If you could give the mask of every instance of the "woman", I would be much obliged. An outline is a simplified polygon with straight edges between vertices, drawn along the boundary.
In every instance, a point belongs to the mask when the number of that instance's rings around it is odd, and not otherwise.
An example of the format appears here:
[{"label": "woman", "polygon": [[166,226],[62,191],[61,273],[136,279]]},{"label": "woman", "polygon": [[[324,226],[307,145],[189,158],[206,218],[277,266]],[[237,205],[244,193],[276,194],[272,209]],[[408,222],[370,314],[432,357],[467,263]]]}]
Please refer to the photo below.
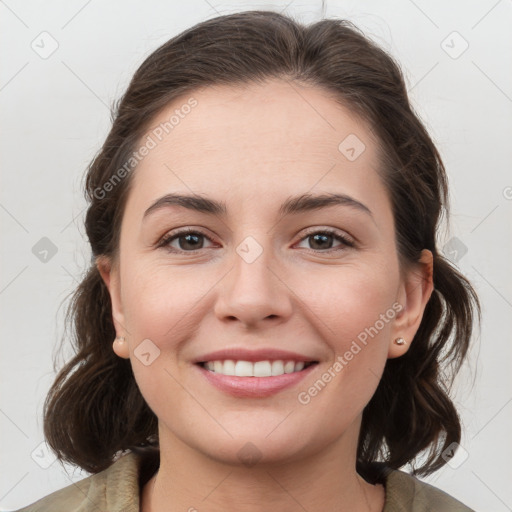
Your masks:
[{"label": "woman", "polygon": [[86,187],[89,203],[85,225],[95,259],[71,303],[78,354],[60,371],[45,404],[45,436],[60,459],[77,465],[94,474],[31,505],[22,510],[107,510],[111,511],[216,510],[463,511],[471,510],[447,494],[398,469],[409,463],[417,475],[428,475],[443,466],[461,438],[460,419],[447,393],[449,369],[455,374],[465,357],[480,304],[472,287],[438,252],[436,234],[441,214],[447,209],[447,181],[440,155],[409,103],[401,71],[391,58],[346,21],[324,20],[307,27],[274,12],[255,11],[220,17],[201,23],[162,45],[139,67],[116,110],[112,129],[87,173]]}]

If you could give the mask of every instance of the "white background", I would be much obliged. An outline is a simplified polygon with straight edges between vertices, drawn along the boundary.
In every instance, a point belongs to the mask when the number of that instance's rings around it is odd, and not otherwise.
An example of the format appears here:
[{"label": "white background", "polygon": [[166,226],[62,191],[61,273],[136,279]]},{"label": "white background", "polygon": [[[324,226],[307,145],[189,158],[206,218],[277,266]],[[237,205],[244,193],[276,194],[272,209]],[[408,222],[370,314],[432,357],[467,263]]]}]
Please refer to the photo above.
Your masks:
[{"label": "white background", "polygon": [[[0,289],[1,326],[0,479],[0,509],[12,511],[88,475],[68,467],[68,475],[57,462],[44,469],[33,460],[31,454],[44,465],[53,461],[41,451],[43,400],[54,378],[52,359],[62,336],[66,296],[74,289],[91,258],[82,224],[85,204],[80,185],[86,166],[99,149],[110,127],[110,106],[124,91],[133,73],[147,55],[171,37],[202,20],[240,10],[265,9],[284,11],[306,22],[333,16],[353,21],[401,62],[415,107],[437,143],[449,173],[452,202],[451,230],[442,234],[441,246],[454,236],[468,249],[457,264],[475,285],[483,303],[482,335],[475,337],[471,363],[458,378],[456,399],[465,427],[462,447],[452,464],[426,479],[478,511],[512,511],[511,428],[512,422],[511,334],[512,298],[511,248],[512,176],[510,169],[512,149],[512,4],[511,0],[454,1],[398,0],[394,1],[256,2],[197,0],[186,2],[121,0],[106,2],[81,0],[44,2],[0,1],[1,44],[0,99],[2,110],[0,216],[2,235]],[[50,238],[58,252],[44,263],[31,250],[42,237]],[[58,42],[57,50],[44,60],[31,48],[46,37],[45,49],[52,47],[45,30]],[[58,362],[70,356],[69,346]]]}]

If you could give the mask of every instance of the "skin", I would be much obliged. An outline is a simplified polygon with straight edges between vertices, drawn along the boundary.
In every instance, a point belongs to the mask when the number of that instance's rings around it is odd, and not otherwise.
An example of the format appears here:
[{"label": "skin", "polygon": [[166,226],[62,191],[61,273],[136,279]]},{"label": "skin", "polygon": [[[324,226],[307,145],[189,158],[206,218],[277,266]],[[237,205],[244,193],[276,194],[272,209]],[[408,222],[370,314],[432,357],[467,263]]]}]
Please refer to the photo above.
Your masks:
[{"label": "skin", "polygon": [[[161,458],[159,473],[144,486],[141,504],[143,511],[186,510],[228,511],[301,510],[377,511],[384,507],[385,489],[362,480],[354,468],[362,411],[376,390],[387,358],[403,356],[413,339],[432,291],[432,253],[423,250],[421,261],[408,270],[400,268],[395,242],[394,223],[388,193],[379,176],[378,144],[368,126],[321,89],[272,79],[263,85],[210,87],[173,102],[155,118],[152,127],[164,121],[192,95],[199,103],[138,165],[121,226],[119,260],[100,257],[97,264],[110,293],[117,335],[126,337],[126,343],[113,343],[117,356],[130,359],[136,380],[146,401],[158,417]],[[274,347],[312,356],[320,363],[299,385],[265,398],[237,398],[226,394],[201,379],[191,360],[210,351],[230,347],[261,348]],[[373,324],[397,302],[404,308],[306,405],[298,403],[297,394],[306,390],[347,350],[360,333]],[[290,195],[332,193],[346,194],[370,208],[371,215],[350,206],[335,206],[282,217],[277,211]],[[145,211],[159,198],[169,192],[198,195],[226,202],[228,212],[224,218],[170,205],[143,218]],[[191,247],[184,238],[169,242],[178,253],[154,245],[166,235],[184,227],[193,227],[211,239],[199,236]],[[367,148],[355,161],[349,161],[337,148],[348,134],[356,134]],[[248,235],[254,238],[264,251],[253,263],[247,263],[235,250]],[[305,228],[314,228],[313,234],[330,227],[355,242],[352,248],[333,238],[317,245]],[[133,352],[144,339],[150,339],[161,353],[146,367]],[[245,465],[237,452],[249,442],[255,446],[261,458],[254,466]],[[400,347],[392,341],[401,336],[409,343]]]}]

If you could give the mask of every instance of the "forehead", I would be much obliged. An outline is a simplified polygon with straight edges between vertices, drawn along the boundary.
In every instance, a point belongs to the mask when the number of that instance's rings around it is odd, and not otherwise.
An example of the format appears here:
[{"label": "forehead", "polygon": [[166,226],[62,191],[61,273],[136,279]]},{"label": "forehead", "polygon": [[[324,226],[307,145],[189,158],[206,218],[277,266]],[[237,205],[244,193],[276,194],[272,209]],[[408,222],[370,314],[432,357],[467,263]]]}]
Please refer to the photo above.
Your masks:
[{"label": "forehead", "polygon": [[152,121],[142,142],[151,141],[151,149],[138,165],[134,177],[134,192],[147,202],[154,197],[176,189],[184,192],[218,194],[234,191],[247,200],[250,195],[256,202],[264,196],[276,195],[280,189],[286,195],[309,192],[324,192],[343,185],[343,191],[358,196],[383,192],[377,176],[378,161],[376,141],[366,123],[341,104],[328,92],[322,89],[293,82],[274,80],[262,84],[226,85],[198,89],[176,99],[162,110]]}]

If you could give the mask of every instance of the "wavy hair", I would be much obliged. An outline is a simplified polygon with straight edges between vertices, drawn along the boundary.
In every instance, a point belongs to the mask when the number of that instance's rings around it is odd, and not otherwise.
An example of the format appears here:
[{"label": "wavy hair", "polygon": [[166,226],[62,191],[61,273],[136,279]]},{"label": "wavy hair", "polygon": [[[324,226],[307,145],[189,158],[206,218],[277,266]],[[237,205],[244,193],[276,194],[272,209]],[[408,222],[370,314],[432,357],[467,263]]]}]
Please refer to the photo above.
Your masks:
[{"label": "wavy hair", "polygon": [[[93,256],[117,257],[121,221],[134,172],[121,173],[155,116],[175,98],[212,85],[261,83],[274,78],[318,87],[332,94],[343,105],[367,122],[378,138],[381,158],[380,172],[390,196],[395,223],[396,245],[402,267],[416,263],[423,248],[432,251],[434,258],[434,290],[413,343],[405,356],[388,360],[376,392],[364,409],[357,453],[358,468],[378,460],[395,469],[418,460],[421,453],[424,462],[413,471],[417,474],[429,474],[446,463],[441,452],[461,437],[460,419],[448,391],[467,354],[474,322],[480,318],[480,305],[473,287],[438,250],[435,237],[443,216],[448,214],[448,188],[445,170],[438,150],[410,104],[402,72],[394,59],[347,20],[325,19],[306,26],[284,15],[268,11],[250,11],[217,17],[198,24],[166,42],[145,59],[135,73],[123,97],[114,105],[111,129],[103,145],[86,170],[85,189],[88,206],[85,225]],[[44,434],[59,459],[79,466],[94,474],[110,466],[119,452],[147,446],[158,447],[157,417],[147,405],[136,384],[129,360],[118,358],[111,348],[116,334],[113,323],[110,296],[93,261],[73,295],[67,313],[75,356],[59,371],[44,403]]]}]

